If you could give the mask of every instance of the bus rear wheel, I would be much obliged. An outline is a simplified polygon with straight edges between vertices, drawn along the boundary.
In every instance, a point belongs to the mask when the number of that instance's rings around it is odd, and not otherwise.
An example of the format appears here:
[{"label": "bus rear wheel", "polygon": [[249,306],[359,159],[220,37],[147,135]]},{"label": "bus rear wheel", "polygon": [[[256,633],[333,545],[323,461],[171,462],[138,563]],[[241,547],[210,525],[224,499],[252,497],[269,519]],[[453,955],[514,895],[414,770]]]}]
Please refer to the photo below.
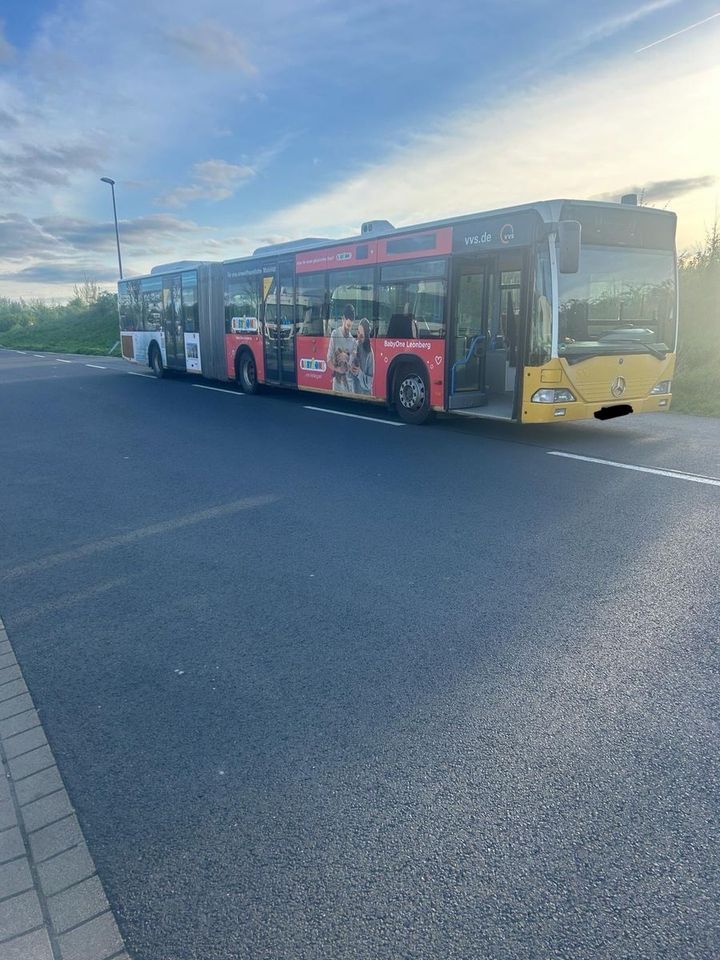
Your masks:
[{"label": "bus rear wheel", "polygon": [[418,366],[404,366],[396,371],[393,382],[393,399],[394,405],[400,419],[407,423],[419,425],[427,422],[432,413],[429,400],[429,387],[426,376]]},{"label": "bus rear wheel", "polygon": [[153,344],[150,355],[150,366],[156,378],[161,379],[164,375],[165,371],[160,350],[156,344]]},{"label": "bus rear wheel", "polygon": [[249,351],[245,350],[241,355],[238,361],[237,368],[237,383],[239,387],[244,393],[253,394],[257,392],[258,387],[256,363],[254,357]]}]

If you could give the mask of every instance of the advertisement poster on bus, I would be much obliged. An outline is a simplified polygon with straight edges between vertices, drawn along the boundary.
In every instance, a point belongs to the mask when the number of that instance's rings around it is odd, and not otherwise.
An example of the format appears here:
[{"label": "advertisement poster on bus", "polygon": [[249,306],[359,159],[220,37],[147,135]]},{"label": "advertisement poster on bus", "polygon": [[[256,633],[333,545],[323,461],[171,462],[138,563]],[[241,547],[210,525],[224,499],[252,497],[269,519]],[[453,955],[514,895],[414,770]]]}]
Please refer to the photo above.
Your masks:
[{"label": "advertisement poster on bus", "polygon": [[370,337],[370,323],[361,319],[354,334],[341,324],[327,337],[312,337],[298,336],[297,341],[298,386],[361,398],[387,399],[388,373],[393,360],[401,355],[422,360],[426,368],[431,406],[442,407],[444,400],[443,393],[445,357],[445,342],[437,339],[392,339],[384,337]]},{"label": "advertisement poster on bus", "polygon": [[198,373],[202,372],[200,351],[199,333],[195,332],[186,332],[184,335],[184,340],[186,363],[186,371]]},{"label": "advertisement poster on bus", "polygon": [[256,318],[233,318],[233,320],[247,321],[247,326],[240,326],[247,332],[233,332],[225,336],[225,342],[227,373],[228,378],[232,380],[236,379],[236,362],[242,349],[249,349],[254,359],[258,381],[263,382],[265,375],[265,369],[263,343]]}]

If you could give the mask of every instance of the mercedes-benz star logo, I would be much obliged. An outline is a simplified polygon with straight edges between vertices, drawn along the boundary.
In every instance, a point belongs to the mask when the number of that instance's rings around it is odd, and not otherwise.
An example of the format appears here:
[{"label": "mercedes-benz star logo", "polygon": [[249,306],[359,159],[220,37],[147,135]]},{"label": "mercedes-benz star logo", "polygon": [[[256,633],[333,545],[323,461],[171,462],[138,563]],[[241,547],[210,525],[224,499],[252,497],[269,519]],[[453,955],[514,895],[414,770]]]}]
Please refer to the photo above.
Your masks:
[{"label": "mercedes-benz star logo", "polygon": [[624,393],[626,388],[626,380],[622,376],[618,376],[611,382],[611,392],[614,397],[617,398],[621,397]]}]

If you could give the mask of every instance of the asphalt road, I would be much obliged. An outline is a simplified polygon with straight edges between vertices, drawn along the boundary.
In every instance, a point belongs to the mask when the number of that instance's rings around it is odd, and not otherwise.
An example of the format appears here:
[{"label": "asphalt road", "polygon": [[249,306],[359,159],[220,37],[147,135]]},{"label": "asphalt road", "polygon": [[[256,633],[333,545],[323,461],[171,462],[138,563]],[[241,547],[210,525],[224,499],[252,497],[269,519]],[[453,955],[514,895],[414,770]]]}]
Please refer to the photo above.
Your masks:
[{"label": "asphalt road", "polygon": [[[135,960],[207,960],[563,958],[714,958],[720,955],[718,696],[720,486],[549,455],[553,451],[720,479],[720,421],[671,415],[542,428],[442,419],[427,427],[390,426],[383,410],[275,391],[255,397],[198,389],[189,379],[144,380],[119,361],[0,353],[0,610],[128,947]],[[307,409],[307,404],[369,416],[359,420]]]}]

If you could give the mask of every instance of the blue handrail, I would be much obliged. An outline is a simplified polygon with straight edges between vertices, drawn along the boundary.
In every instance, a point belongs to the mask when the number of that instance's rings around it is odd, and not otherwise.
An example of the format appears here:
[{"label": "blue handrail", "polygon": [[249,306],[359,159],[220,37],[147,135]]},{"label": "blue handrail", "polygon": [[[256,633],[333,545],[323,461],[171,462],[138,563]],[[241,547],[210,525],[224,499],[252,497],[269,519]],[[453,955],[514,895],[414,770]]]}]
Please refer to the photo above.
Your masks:
[{"label": "blue handrail", "polygon": [[456,369],[461,366],[467,365],[473,357],[475,350],[475,345],[479,342],[483,342],[487,339],[483,333],[471,339],[464,358],[456,361],[453,365],[451,371],[451,393],[455,393]]}]

